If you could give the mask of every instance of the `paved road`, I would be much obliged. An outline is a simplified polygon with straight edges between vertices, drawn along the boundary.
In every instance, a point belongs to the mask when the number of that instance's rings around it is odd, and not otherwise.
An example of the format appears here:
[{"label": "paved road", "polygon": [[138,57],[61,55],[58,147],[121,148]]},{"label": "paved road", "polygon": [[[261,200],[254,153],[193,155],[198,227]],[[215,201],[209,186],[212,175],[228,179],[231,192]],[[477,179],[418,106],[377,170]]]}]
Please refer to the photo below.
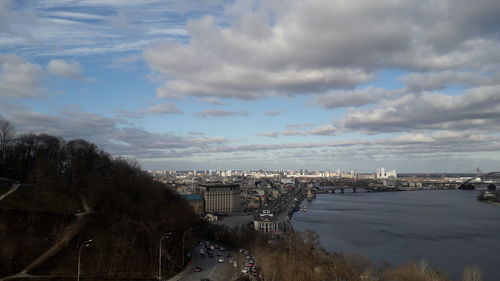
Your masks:
[{"label": "paved road", "polygon": [[[220,251],[216,250],[212,251],[215,257],[211,258],[206,255],[202,258],[199,253],[202,247],[206,252],[205,248],[201,246],[198,246],[192,250],[193,258],[191,265],[187,266],[185,271],[173,278],[169,279],[169,281],[179,280],[180,281],[199,281],[203,278],[208,278],[212,281],[226,281],[235,280],[241,270],[241,263],[234,268],[234,264],[228,262],[227,254],[232,254],[233,259],[237,259],[240,254],[230,250]],[[194,270],[196,266],[200,266],[203,270],[197,273]],[[223,258],[224,262],[219,264],[218,260],[219,258]],[[220,257],[215,254],[218,252],[222,253]]]}]

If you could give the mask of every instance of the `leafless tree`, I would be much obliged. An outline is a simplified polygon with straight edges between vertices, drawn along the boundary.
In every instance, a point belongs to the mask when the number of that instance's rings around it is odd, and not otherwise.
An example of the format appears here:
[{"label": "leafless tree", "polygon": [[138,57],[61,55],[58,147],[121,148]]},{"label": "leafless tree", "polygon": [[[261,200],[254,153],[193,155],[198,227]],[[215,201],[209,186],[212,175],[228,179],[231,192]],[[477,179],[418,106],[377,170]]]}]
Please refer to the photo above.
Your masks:
[{"label": "leafless tree", "polygon": [[477,266],[475,266],[467,265],[464,269],[462,277],[462,281],[481,281],[482,279],[482,274],[480,268]]},{"label": "leafless tree", "polygon": [[4,120],[0,120],[0,163],[3,163],[4,159],[4,156],[6,152],[7,146],[14,140],[15,132],[14,127],[8,121]]}]

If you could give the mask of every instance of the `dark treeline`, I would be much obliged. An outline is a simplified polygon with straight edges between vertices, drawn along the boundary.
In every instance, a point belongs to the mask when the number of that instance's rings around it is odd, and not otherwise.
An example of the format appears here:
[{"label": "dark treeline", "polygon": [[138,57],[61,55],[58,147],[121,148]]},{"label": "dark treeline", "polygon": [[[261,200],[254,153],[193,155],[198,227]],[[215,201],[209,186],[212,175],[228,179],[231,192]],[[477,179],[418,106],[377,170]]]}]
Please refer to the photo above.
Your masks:
[{"label": "dark treeline", "polygon": [[[66,141],[61,138],[43,134],[27,134],[16,136],[8,122],[0,120],[0,176],[23,184],[30,183],[0,202],[0,244],[0,277],[17,273],[43,253],[74,226],[75,214],[79,213],[87,217],[81,230],[65,247],[46,261],[31,268],[30,272],[42,275],[75,275],[77,253],[82,241],[93,238],[92,245],[84,249],[82,256],[82,274],[103,277],[138,277],[153,278],[157,275],[159,240],[164,234],[172,233],[169,239],[163,240],[163,271],[166,276],[181,268],[182,252],[182,235],[199,222],[190,206],[175,193],[143,172],[137,164],[120,158],[114,158],[93,144],[81,139]],[[185,235],[187,245],[193,239],[191,235]],[[67,212],[57,207],[63,204]],[[28,251],[24,245],[30,245]]]}]

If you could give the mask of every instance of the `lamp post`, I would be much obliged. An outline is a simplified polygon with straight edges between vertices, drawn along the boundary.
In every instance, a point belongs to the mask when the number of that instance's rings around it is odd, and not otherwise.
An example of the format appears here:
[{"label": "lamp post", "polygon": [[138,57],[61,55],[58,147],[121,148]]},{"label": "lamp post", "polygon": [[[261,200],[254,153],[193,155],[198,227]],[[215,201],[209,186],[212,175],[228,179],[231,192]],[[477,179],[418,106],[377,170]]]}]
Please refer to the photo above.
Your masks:
[{"label": "lamp post", "polygon": [[162,257],[161,259],[162,249],[162,242],[163,240],[171,237],[172,236],[172,232],[171,232],[164,235],[160,238],[159,247],[159,263],[158,276],[158,280],[161,280],[161,265]]},{"label": "lamp post", "polygon": [[182,265],[184,266],[185,261],[184,246],[184,239],[186,234],[190,232],[191,232],[192,228],[188,228],[190,229],[186,229],[183,233],[182,240]]},{"label": "lamp post", "polygon": [[90,239],[85,241],[79,246],[78,254],[78,258],[77,275],[77,281],[80,281],[80,265],[81,257],[80,259],[82,249],[90,246],[90,244],[93,240],[94,239]]}]

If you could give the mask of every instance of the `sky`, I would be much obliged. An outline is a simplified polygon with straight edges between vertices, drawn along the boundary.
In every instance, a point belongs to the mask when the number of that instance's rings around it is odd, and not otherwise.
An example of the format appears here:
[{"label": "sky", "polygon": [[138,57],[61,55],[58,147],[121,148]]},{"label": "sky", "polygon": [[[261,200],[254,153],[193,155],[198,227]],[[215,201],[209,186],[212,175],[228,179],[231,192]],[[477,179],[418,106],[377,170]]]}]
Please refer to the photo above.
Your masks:
[{"label": "sky", "polygon": [[92,142],[113,155],[137,160],[144,169],[195,170],[222,169],[243,170],[270,169],[351,170],[370,172],[382,167],[400,172],[473,172],[478,167],[484,171],[498,171],[500,167],[500,7],[499,0],[365,0],[204,0],[0,0],[0,118],[10,121],[18,133],[48,133],[68,140],[82,138]]}]

